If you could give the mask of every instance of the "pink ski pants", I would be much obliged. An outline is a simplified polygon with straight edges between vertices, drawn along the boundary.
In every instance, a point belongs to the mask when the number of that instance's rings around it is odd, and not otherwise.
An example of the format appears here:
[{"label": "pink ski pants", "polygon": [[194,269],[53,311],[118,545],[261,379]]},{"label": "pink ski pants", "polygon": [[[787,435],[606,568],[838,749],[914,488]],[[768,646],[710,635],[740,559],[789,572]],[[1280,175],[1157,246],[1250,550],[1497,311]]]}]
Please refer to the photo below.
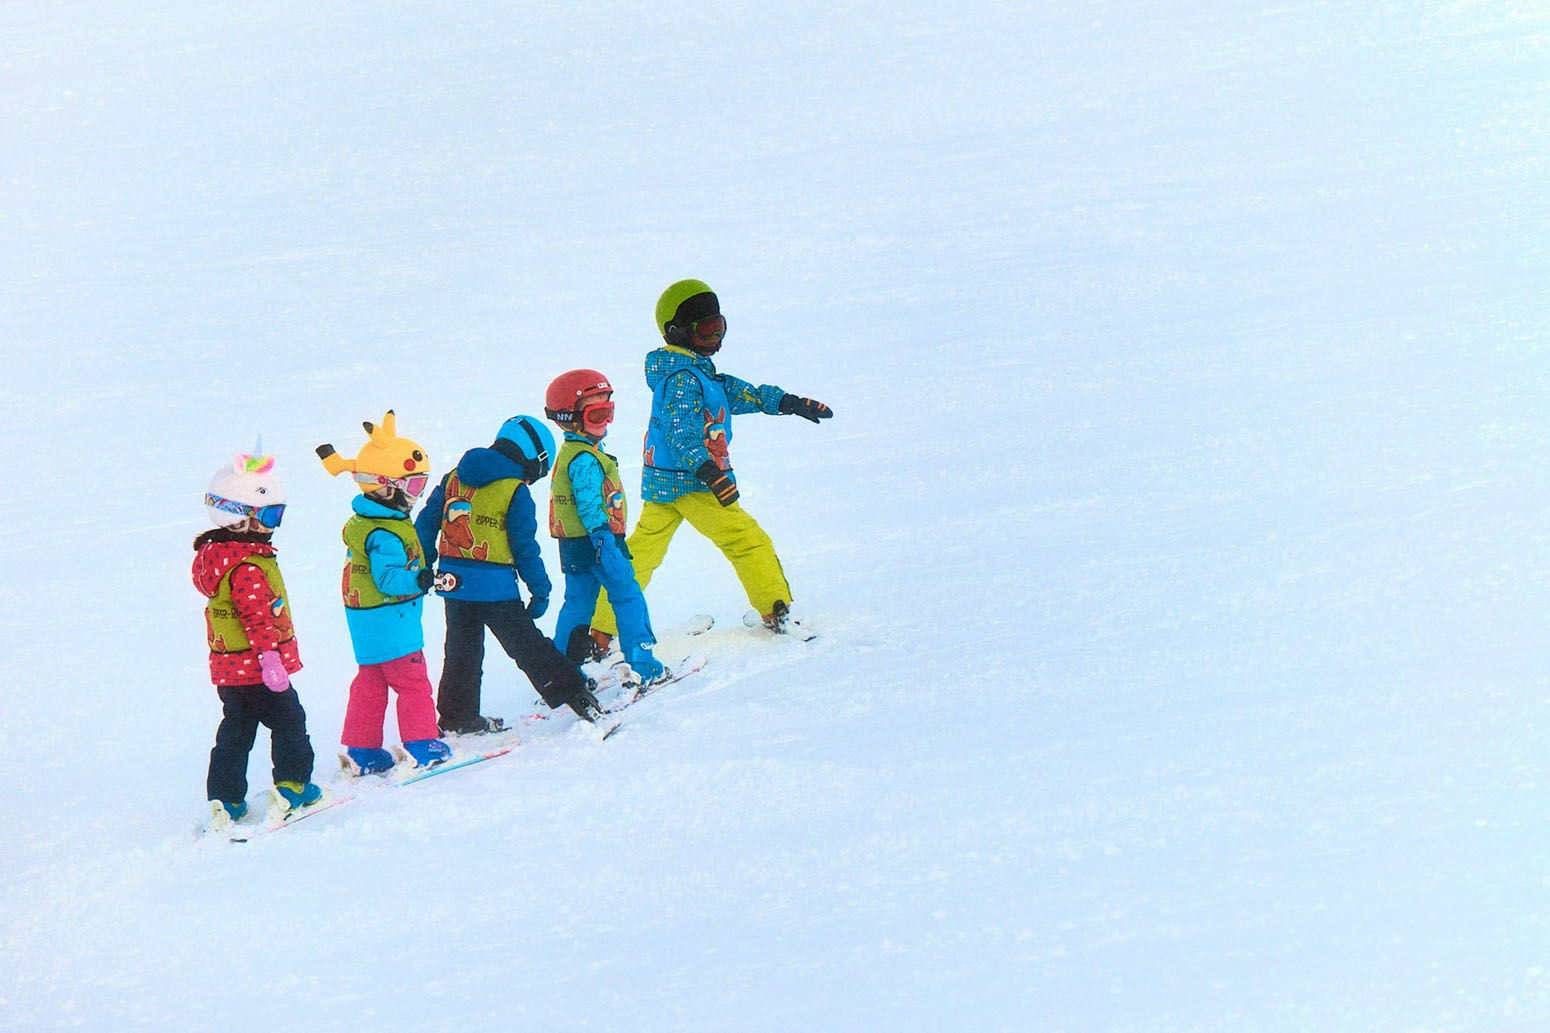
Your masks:
[{"label": "pink ski pants", "polygon": [[406,742],[440,737],[431,686],[422,650],[387,662],[361,666],[350,687],[341,742],[345,747],[375,749],[383,746],[383,728],[390,687],[397,693],[397,721],[401,739]]}]

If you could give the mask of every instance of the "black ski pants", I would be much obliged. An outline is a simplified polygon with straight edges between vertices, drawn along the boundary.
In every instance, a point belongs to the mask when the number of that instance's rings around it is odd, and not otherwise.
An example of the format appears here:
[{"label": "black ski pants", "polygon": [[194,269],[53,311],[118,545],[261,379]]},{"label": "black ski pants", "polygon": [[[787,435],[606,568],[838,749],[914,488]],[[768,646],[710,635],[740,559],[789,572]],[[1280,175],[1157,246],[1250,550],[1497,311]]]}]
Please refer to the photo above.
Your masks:
[{"label": "black ski pants", "polygon": [[275,782],[290,781],[305,783],[311,780],[315,758],[306,727],[306,716],[294,687],[278,693],[259,685],[216,686],[223,705],[223,717],[218,727],[207,776],[207,799],[235,803],[245,800],[248,788],[247,772],[249,757],[260,723],[270,730],[272,775]]},{"label": "black ski pants", "polygon": [[488,627],[505,653],[512,659],[551,709],[575,701],[586,684],[585,675],[538,629],[521,600],[477,602],[446,598],[444,664],[438,690],[437,702],[439,725],[448,734],[477,726],[479,718],[485,631]]}]

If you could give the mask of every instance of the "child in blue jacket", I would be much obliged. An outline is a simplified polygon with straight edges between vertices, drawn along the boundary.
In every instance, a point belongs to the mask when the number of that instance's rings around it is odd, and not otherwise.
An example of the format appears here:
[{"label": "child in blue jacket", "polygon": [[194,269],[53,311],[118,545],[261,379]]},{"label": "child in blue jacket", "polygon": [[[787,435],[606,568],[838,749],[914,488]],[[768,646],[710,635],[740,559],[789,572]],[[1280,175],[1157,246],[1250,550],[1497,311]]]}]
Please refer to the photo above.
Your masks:
[{"label": "child in blue jacket", "polygon": [[[533,623],[547,609],[551,588],[538,543],[536,511],[529,487],[548,473],[554,438],[541,422],[526,415],[506,420],[491,446],[470,449],[434,490],[414,525],[424,551],[437,556],[436,588],[445,605],[446,633],[443,669],[436,699],[441,729],[462,735],[503,729],[502,719],[480,715],[484,632],[488,628],[550,707],[568,706],[588,722],[602,714],[585,675]],[[529,603],[522,603],[519,581],[528,588]]]},{"label": "child in blue jacket", "polygon": [[627,503],[615,457],[601,450],[602,442],[613,419],[612,386],[603,374],[587,368],[564,372],[549,385],[546,398],[546,415],[565,430],[565,441],[553,468],[550,497],[550,533],[559,540],[562,571],[566,580],[565,600],[557,619],[554,639],[572,661],[583,662],[591,653],[589,629],[601,589],[606,588],[618,620],[622,651],[633,672],[648,684],[668,674],[651,653],[654,637],[645,600],[636,579],[625,538]]},{"label": "child in blue jacket", "polygon": [[[834,415],[822,402],[792,394],[775,385],[755,385],[718,371],[712,357],[720,350],[727,328],[717,295],[701,280],[681,280],[667,287],[656,305],[655,320],[664,344],[647,355],[645,378],[654,395],[644,448],[641,515],[627,541],[639,585],[643,590],[662,561],[675,532],[685,522],[705,536],[728,558],[756,614],[772,632],[787,633],[792,592],[770,537],[743,508],[731,458],[732,416],[740,414],[796,415],[815,424]],[[622,626],[605,596],[592,619],[595,649],[601,649]]]},{"label": "child in blue jacket", "polygon": [[388,411],[381,426],[364,423],[370,439],[353,462],[341,459],[330,444],[316,449],[330,475],[351,471],[361,493],[352,502],[352,515],[341,532],[347,551],[341,589],[355,658],[360,668],[351,685],[341,740],[352,768],[362,774],[384,771],[394,765],[394,757],[383,748],[383,728],[390,688],[396,693],[398,726],[404,749],[419,767],[445,762],[452,752],[440,738],[424,655],[421,600],[431,585],[432,573],[423,563],[419,543],[407,514],[428,483],[429,461],[417,444],[396,434],[394,412]]}]

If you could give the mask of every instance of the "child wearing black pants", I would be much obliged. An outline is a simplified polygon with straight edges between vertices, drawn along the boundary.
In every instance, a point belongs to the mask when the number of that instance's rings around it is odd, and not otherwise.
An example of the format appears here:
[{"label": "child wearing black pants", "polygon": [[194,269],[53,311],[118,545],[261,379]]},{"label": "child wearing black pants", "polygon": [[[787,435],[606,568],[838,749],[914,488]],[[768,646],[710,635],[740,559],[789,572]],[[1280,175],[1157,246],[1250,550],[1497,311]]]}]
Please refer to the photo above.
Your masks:
[{"label": "child wearing black pants", "polygon": [[256,453],[238,455],[232,465],[217,471],[205,496],[206,509],[216,527],[195,539],[191,574],[196,587],[208,600],[205,611],[211,677],[224,708],[211,754],[206,783],[213,827],[225,827],[247,815],[247,766],[259,724],[270,729],[272,769],[271,815],[279,816],[322,800],[322,790],[310,781],[315,758],[306,727],[306,716],[289,677],[301,668],[287,594],[271,538],[284,512],[284,489],[273,474],[274,458]]},{"label": "child wearing black pants", "polygon": [[[447,611],[444,665],[436,697],[440,728],[451,735],[498,731],[504,722],[480,714],[484,633],[487,627],[551,709],[566,705],[588,722],[602,714],[585,675],[533,623],[547,609],[551,587],[538,544],[536,511],[529,486],[547,475],[554,450],[553,436],[541,422],[525,415],[506,420],[491,447],[470,449],[435,489],[414,524],[425,555],[437,557],[435,585]],[[523,604],[518,580],[527,587],[530,600]]]}]

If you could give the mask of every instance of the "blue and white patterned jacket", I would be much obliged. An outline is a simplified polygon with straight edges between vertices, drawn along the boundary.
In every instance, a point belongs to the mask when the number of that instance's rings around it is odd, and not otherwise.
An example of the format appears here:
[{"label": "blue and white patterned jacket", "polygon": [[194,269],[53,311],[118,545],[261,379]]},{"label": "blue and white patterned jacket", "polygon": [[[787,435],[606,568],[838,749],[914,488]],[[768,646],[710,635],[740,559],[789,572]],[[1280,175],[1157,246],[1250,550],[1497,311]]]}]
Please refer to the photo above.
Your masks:
[{"label": "blue and white patterned jacket", "polygon": [[779,402],[786,392],[776,385],[755,385],[726,374],[717,374],[713,360],[684,348],[668,345],[650,352],[645,359],[645,379],[653,394],[652,419],[657,438],[670,454],[648,457],[642,476],[642,499],[666,505],[692,492],[705,492],[710,490],[694,476],[694,469],[713,458],[705,441],[706,409],[703,384],[696,372],[723,385],[728,401],[727,424],[733,414],[754,413],[779,414]]}]

